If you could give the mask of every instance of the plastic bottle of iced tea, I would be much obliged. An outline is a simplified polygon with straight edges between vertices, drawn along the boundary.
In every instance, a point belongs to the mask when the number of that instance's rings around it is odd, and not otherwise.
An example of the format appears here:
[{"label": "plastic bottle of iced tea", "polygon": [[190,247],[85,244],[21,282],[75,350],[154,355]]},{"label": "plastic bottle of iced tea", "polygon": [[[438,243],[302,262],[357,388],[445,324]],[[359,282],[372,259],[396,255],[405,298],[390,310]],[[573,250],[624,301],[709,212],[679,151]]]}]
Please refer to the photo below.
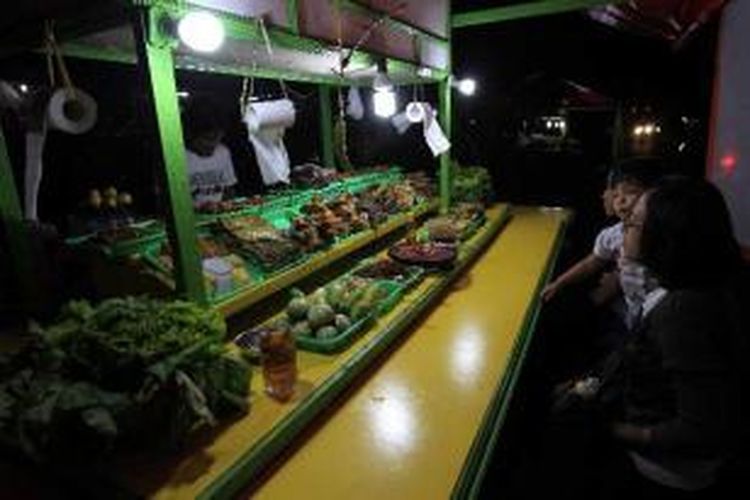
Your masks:
[{"label": "plastic bottle of iced tea", "polygon": [[283,402],[288,401],[293,395],[297,378],[296,349],[294,337],[288,329],[273,329],[264,333],[260,339],[261,361],[266,393],[273,398]]}]

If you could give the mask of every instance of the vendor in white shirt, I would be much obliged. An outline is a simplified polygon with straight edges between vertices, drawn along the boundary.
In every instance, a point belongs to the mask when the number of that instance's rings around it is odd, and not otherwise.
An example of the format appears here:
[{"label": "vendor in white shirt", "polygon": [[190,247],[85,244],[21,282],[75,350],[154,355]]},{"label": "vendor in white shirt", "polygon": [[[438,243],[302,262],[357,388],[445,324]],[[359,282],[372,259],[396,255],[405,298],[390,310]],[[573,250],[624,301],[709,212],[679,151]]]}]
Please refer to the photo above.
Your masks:
[{"label": "vendor in white shirt", "polygon": [[198,206],[222,201],[225,196],[230,196],[233,186],[238,184],[229,149],[221,143],[224,133],[217,117],[217,108],[207,99],[195,98],[189,102],[182,116],[185,139],[188,177],[194,204]]}]

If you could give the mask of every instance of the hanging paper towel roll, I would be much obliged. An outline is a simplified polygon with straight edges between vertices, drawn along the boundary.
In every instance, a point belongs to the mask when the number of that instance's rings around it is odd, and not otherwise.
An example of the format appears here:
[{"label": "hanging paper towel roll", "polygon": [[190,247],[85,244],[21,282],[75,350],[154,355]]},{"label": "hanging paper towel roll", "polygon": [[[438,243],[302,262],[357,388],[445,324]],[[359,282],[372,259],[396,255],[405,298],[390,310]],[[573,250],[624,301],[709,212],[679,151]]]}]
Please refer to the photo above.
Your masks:
[{"label": "hanging paper towel roll", "polygon": [[278,100],[266,101],[253,103],[248,106],[244,119],[247,125],[249,132],[254,133],[262,129],[275,128],[286,128],[290,127],[294,124],[296,115],[294,105],[290,99],[280,99]]},{"label": "hanging paper towel roll", "polygon": [[283,141],[284,132],[284,128],[266,128],[256,133],[250,133],[249,138],[254,148],[257,160],[264,184],[268,186],[280,183],[288,184],[290,180],[290,163],[288,154]]},{"label": "hanging paper towel roll", "polygon": [[81,134],[90,130],[96,122],[97,116],[97,104],[91,96],[81,90],[66,87],[56,90],[52,95],[49,101],[47,109],[47,114],[50,126],[56,129],[72,134]]}]

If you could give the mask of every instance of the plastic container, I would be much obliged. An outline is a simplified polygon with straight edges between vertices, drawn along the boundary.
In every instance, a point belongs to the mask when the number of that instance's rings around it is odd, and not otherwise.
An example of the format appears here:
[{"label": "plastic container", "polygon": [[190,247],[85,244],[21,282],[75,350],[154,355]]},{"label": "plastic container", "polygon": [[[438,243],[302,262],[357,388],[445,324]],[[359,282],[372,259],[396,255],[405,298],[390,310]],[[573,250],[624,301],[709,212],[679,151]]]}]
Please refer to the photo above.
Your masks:
[{"label": "plastic container", "polygon": [[372,309],[370,313],[356,321],[346,330],[333,337],[323,339],[312,336],[298,336],[296,342],[300,349],[307,351],[325,354],[329,354],[342,351],[348,347],[362,334],[369,329],[378,317],[387,314],[401,299],[405,290],[405,286],[397,282],[388,280],[380,280],[382,285],[388,288],[388,294],[377,306]]}]

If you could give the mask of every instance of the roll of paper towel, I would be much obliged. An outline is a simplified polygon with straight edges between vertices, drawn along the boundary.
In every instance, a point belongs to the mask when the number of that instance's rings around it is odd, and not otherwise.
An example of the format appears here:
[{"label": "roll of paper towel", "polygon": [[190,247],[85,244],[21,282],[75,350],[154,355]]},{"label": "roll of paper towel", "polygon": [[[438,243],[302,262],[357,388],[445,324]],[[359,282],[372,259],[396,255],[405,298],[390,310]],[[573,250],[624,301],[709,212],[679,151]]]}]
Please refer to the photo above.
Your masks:
[{"label": "roll of paper towel", "polygon": [[53,93],[49,101],[47,109],[48,122],[52,128],[72,134],[81,134],[90,130],[96,122],[97,118],[97,105],[94,99],[86,93],[78,89],[66,88],[60,88]]},{"label": "roll of paper towel", "polygon": [[246,111],[244,119],[250,133],[255,133],[262,129],[279,128],[286,128],[290,127],[294,124],[296,114],[294,105],[290,99],[280,99],[279,100],[265,101],[253,103],[249,105]]}]

